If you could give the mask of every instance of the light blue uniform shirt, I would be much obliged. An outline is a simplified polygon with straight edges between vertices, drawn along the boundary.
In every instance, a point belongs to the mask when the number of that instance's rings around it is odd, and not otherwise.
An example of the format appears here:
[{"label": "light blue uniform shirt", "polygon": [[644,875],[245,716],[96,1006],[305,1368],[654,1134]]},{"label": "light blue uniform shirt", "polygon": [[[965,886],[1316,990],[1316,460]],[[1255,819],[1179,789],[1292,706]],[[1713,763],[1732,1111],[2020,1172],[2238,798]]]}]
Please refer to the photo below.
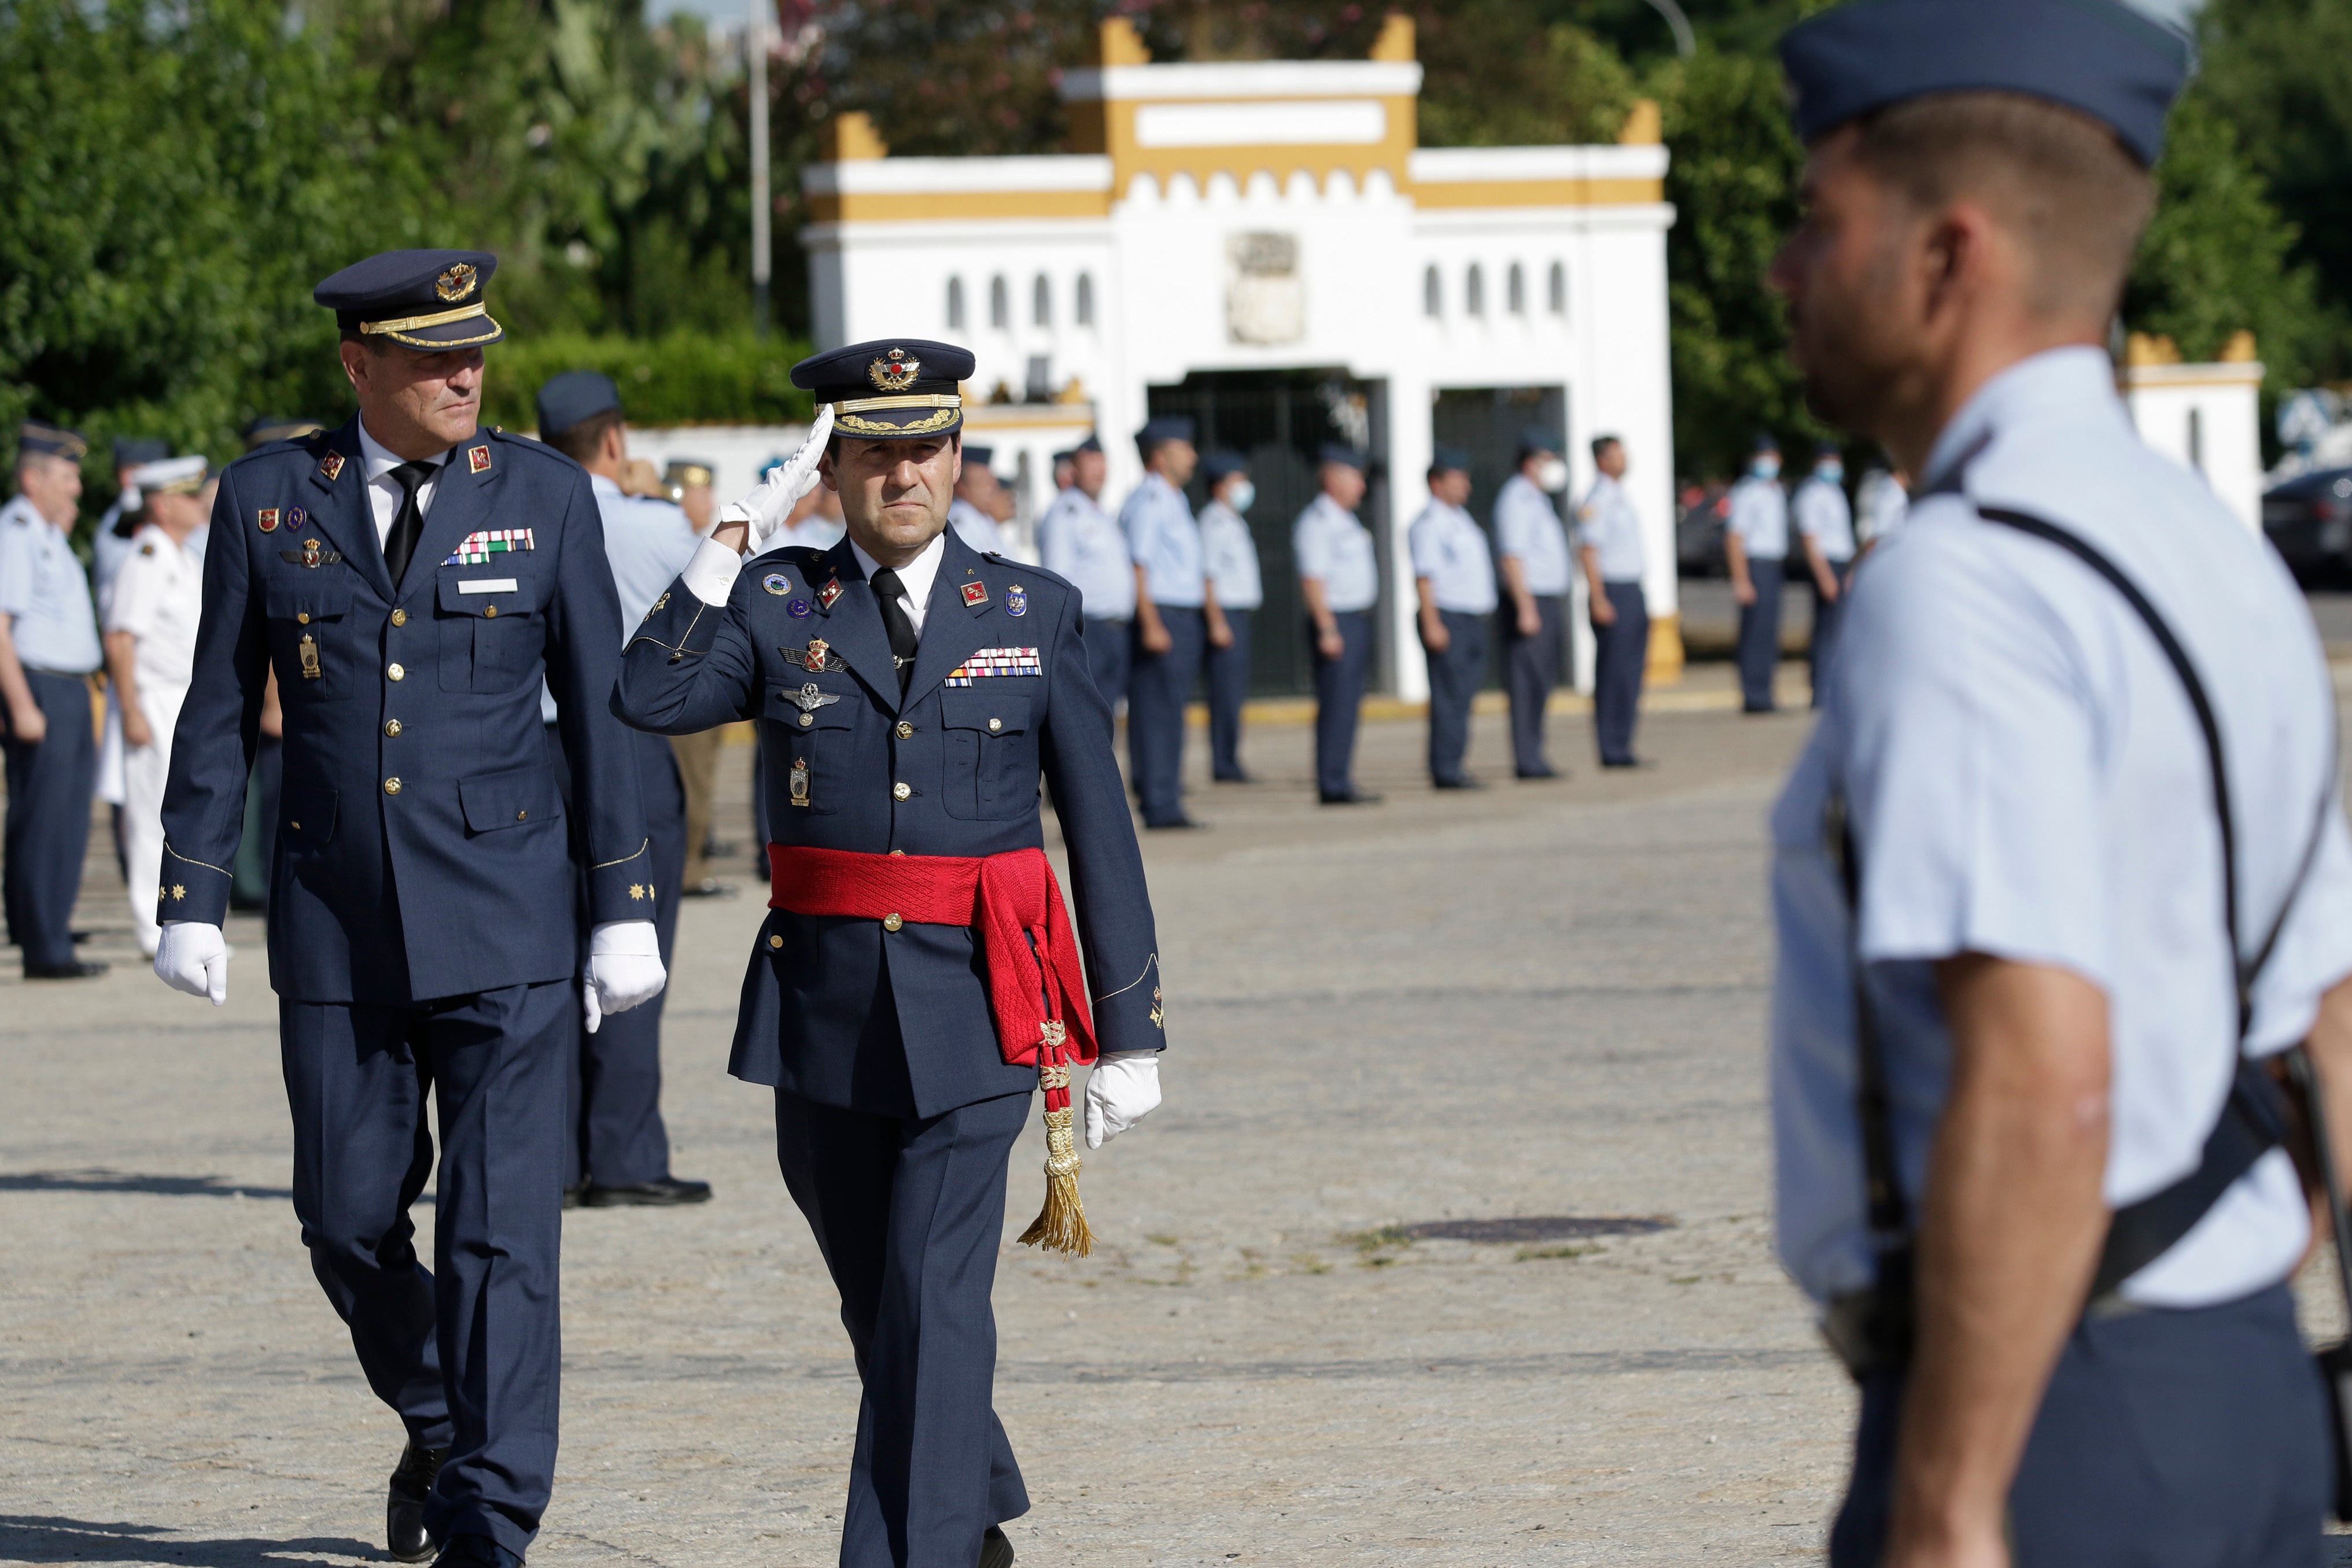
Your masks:
[{"label": "light blue uniform shirt", "polygon": [[1580,546],[1595,550],[1600,573],[1604,582],[1641,582],[1645,571],[1645,555],[1640,518],[1624,489],[1617,481],[1604,474],[1597,476],[1578,512]]},{"label": "light blue uniform shirt", "polygon": [[701,539],[681,507],[664,500],[626,496],[614,481],[600,475],[591,475],[591,483],[603,521],[606,553],[621,608],[625,639],[634,632],[656,599],[668,588],[698,549]]},{"label": "light blue uniform shirt", "polygon": [[1790,504],[1799,533],[1814,538],[1825,559],[1833,565],[1842,565],[1853,558],[1856,547],[1851,507],[1841,486],[1819,476],[1810,476],[1798,486]]},{"label": "light blue uniform shirt", "polygon": [[1778,561],[1785,559],[1788,548],[1789,517],[1787,496],[1777,480],[1749,476],[1737,482],[1730,492],[1727,531],[1740,536],[1750,558]]},{"label": "light blue uniform shirt", "polygon": [[1565,527],[1554,500],[1521,473],[1506,481],[1496,496],[1494,511],[1497,553],[1520,559],[1528,591],[1536,596],[1565,595],[1570,590],[1572,570]]},{"label": "light blue uniform shirt", "polygon": [[1222,501],[1213,499],[1201,511],[1198,520],[1202,538],[1208,576],[1214,587],[1220,607],[1229,610],[1255,610],[1263,605],[1264,595],[1259,559],[1247,521]]},{"label": "light blue uniform shirt", "polygon": [[1496,571],[1487,538],[1468,512],[1433,498],[1409,527],[1408,544],[1415,577],[1430,579],[1433,601],[1440,611],[1473,614],[1491,613],[1498,602]]},{"label": "light blue uniform shirt", "polygon": [[1135,610],[1136,586],[1133,563],[1124,533],[1095,499],[1075,486],[1063,489],[1039,520],[1038,534],[1043,566],[1071,582],[1081,592],[1083,613],[1089,618],[1124,622],[1131,619]]},{"label": "light blue uniform shirt", "polygon": [[1298,577],[1319,579],[1324,584],[1327,607],[1335,613],[1370,610],[1378,601],[1379,577],[1376,550],[1371,533],[1359,518],[1327,494],[1319,494],[1299,515],[1294,526],[1294,554]]},{"label": "light blue uniform shirt", "polygon": [[949,513],[949,522],[962,541],[976,551],[1003,554],[1005,547],[1002,533],[995,520],[961,497],[957,497],[951,502]]},{"label": "light blue uniform shirt", "polygon": [[18,660],[28,668],[59,674],[86,675],[100,667],[102,653],[88,578],[65,533],[50,525],[20,496],[0,508],[0,612],[11,616],[10,630]]},{"label": "light blue uniform shirt", "polygon": [[1857,499],[1857,534],[1861,543],[1874,543],[1902,525],[1909,504],[1908,495],[1890,472],[1875,468],[1864,476]]},{"label": "light blue uniform shirt", "polygon": [[1149,474],[1123,507],[1119,519],[1134,563],[1144,568],[1146,591],[1153,603],[1180,608],[1200,608],[1206,602],[1206,578],[1204,550],[1199,526],[1183,495],[1159,474]]},{"label": "light blue uniform shirt", "polygon": [[[2334,685],[2308,608],[2276,554],[2237,522],[2197,476],[2147,450],[2131,425],[2104,349],[2067,348],[2033,356],[1988,381],[1938,435],[1910,517],[1854,576],[1819,723],[1772,815],[1774,911],[1779,935],[1770,1081],[1777,1156],[1778,1249],[1791,1275],[1816,1300],[1867,1283],[1872,1270],[1856,1097],[1851,955],[1865,963],[1889,1082],[1897,1169],[1916,1213],[1927,1181],[1933,1125],[1947,1096],[1949,1045],[1932,966],[1964,951],[2069,970],[2104,993],[2112,1055],[2104,1197],[2113,1207],[2147,1197],[2193,1170],[2229,1092],[2236,1063],[2237,1001],[2223,936],[2219,829],[2198,720],[2160,647],[2116,589],[2061,548],[1979,517],[1979,504],[2034,513],[2092,542],[2139,586],[2179,637],[2218,711],[2235,825],[2243,942],[2251,950],[2279,915],[2326,800],[2321,848],[2255,989],[2248,1052],[2266,1056],[2305,1038],[2323,994],[2352,964],[2352,850],[2332,773]],[[2178,1245],[2126,1281],[2121,1293],[2140,1305],[2186,1308],[2231,1301],[2289,1277],[2308,1239],[2308,1212],[2286,1153],[2272,1149]],[[1846,799],[1863,876],[1857,936],[1825,841],[1825,806],[1833,790]]]}]

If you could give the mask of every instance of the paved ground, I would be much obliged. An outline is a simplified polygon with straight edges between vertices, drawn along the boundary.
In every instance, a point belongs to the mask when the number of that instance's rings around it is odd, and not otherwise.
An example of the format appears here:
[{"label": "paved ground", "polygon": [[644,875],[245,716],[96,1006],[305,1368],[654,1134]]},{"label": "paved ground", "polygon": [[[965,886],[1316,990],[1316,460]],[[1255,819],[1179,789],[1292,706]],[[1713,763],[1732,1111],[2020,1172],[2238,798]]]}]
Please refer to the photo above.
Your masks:
[{"label": "paved ground", "polygon": [[[1247,742],[1261,784],[1200,792],[1213,832],[1146,841],[1171,1005],[1165,1109],[1087,1163],[1084,1191],[1104,1248],[1077,1263],[1013,1247],[1042,1187],[1034,1128],[1017,1152],[997,1304],[1004,1344],[999,1401],[1037,1506],[1012,1530],[1024,1563],[1043,1565],[1763,1563],[1814,1557],[1839,1479],[1851,1397],[1769,1255],[1761,1040],[1770,944],[1763,919],[1760,817],[1806,721],[1691,712],[1654,715],[1642,736],[1654,771],[1597,776],[1582,721],[1561,724],[1569,782],[1439,797],[1419,783],[1417,724],[1371,726],[1362,771],[1386,805],[1337,812],[1310,804],[1307,729],[1268,726]],[[310,1278],[286,1199],[288,1134],[257,926],[245,921],[226,1010],[168,994],[133,962],[86,987],[0,990],[0,1561],[247,1565],[377,1560],[383,1480],[400,1441]],[[713,1179],[719,1197],[702,1210],[577,1212],[566,1224],[566,1433],[556,1496],[534,1563],[786,1567],[831,1562],[856,1388],[829,1283],[775,1174],[766,1097],[722,1075],[736,988],[761,901],[689,904],[670,999],[667,1109],[680,1173]],[[1519,1243],[1411,1239],[1419,1221],[1548,1216],[1658,1218],[1650,1234]],[[117,880],[97,872],[86,904],[102,956],[129,947]],[[748,751],[730,749],[722,830],[743,839]],[[1472,760],[1497,773],[1500,721],[1484,719]]]}]

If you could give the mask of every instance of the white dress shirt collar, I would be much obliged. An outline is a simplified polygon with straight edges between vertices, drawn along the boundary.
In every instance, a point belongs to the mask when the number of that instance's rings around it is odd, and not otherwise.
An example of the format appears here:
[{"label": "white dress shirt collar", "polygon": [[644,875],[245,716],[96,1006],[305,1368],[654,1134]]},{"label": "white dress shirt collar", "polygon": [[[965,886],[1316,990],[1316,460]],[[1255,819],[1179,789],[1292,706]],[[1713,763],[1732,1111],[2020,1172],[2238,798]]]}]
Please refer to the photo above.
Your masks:
[{"label": "white dress shirt collar", "polygon": [[[901,600],[919,638],[922,632],[933,584],[944,558],[946,531],[942,530],[912,562],[896,570],[904,591]],[[852,539],[852,552],[865,578],[870,582],[881,565]]]},{"label": "white dress shirt collar", "polygon": [[[402,488],[392,472],[407,461],[379,444],[367,430],[363,416],[357,423],[370,508],[380,547],[384,543],[397,517],[402,497]],[[437,487],[440,469],[454,450],[454,446],[421,460],[435,470],[419,486],[416,498],[421,516],[428,516]]]}]

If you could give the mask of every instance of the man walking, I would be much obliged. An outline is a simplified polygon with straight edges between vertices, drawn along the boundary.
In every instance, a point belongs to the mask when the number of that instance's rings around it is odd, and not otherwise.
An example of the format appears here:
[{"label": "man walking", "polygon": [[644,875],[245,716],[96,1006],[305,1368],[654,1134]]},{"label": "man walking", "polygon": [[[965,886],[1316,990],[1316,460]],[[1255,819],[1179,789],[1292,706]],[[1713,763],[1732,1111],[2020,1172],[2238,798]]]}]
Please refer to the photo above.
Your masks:
[{"label": "man walking", "polygon": [[1591,444],[1597,476],[1579,511],[1579,549],[1587,580],[1591,619],[1596,640],[1594,719],[1600,762],[1605,768],[1639,767],[1633,742],[1647,663],[1650,625],[1643,583],[1646,560],[1639,517],[1621,483],[1628,465],[1623,442],[1614,435],[1602,435]]},{"label": "man walking", "polygon": [[1134,565],[1136,612],[1133,662],[1129,674],[1129,763],[1146,828],[1156,830],[1198,829],[1206,825],[1190,817],[1183,805],[1182,771],[1187,706],[1200,669],[1213,591],[1208,580],[1202,533],[1183,492],[1197,463],[1194,422],[1186,416],[1165,416],[1149,421],[1136,439],[1148,473],[1121,510],[1120,521]]},{"label": "man walking", "polygon": [[[558,1409],[558,1267],[569,1046],[578,1007],[589,1028],[657,994],[665,979],[648,894],[655,888],[628,733],[609,712],[622,629],[593,488],[577,465],[537,443],[478,428],[485,348],[504,337],[483,300],[497,258],[467,250],[386,252],[327,278],[313,298],[335,312],[359,415],[329,435],[268,445],[233,464],[221,483],[206,559],[205,611],[166,789],[157,974],[178,990],[225,1001],[229,957],[222,936],[264,683],[274,667],[283,705],[285,778],[269,917],[269,960],[294,1134],[294,1203],[315,1275],[349,1329],[369,1385],[402,1419],[408,1439],[386,1500],[393,1555],[461,1568],[514,1568],[534,1538],[552,1486]],[[590,848],[591,951],[581,991],[566,816]],[[441,1133],[433,1270],[415,1258],[409,1209],[435,1171],[426,1095]],[[542,683],[552,689],[573,778],[568,811],[539,721]]]},{"label": "man walking", "polygon": [[1496,539],[1507,601],[1504,622],[1507,682],[1516,774],[1521,779],[1548,779],[1559,776],[1547,754],[1545,736],[1549,698],[1559,684],[1566,647],[1566,610],[1573,570],[1565,527],[1556,497],[1565,492],[1570,476],[1556,436],[1532,426],[1521,434],[1516,471],[1497,491],[1494,511]]},{"label": "man walking", "polygon": [[1464,769],[1472,710],[1486,667],[1486,626],[1499,602],[1493,559],[1486,536],[1465,508],[1472,490],[1467,455],[1453,447],[1436,446],[1426,479],[1432,499],[1407,533],[1419,601],[1418,629],[1427,660],[1429,680],[1428,765],[1433,786],[1443,790],[1484,788]]}]

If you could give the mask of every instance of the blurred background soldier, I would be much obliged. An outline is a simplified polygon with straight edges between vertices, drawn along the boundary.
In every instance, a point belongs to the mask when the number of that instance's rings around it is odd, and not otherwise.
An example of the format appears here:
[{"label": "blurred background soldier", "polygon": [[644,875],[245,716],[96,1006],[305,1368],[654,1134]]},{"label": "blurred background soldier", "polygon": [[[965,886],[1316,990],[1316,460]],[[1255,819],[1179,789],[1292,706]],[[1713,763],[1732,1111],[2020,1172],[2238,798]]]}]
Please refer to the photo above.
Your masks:
[{"label": "blurred background soldier", "polygon": [[1725,543],[1734,597],[1740,608],[1736,651],[1745,713],[1769,714],[1775,709],[1774,683],[1779,659],[1783,572],[1789,529],[1787,497],[1779,482],[1780,457],[1777,443],[1769,434],[1758,435],[1746,474],[1730,491]]},{"label": "blurred background soldier", "polygon": [[963,464],[950,510],[950,523],[965,543],[981,553],[1003,553],[1005,542],[1000,525],[999,512],[1009,497],[992,469],[993,448],[969,444],[963,450]]},{"label": "blurred background soldier", "polygon": [[1380,593],[1377,552],[1371,535],[1353,511],[1366,495],[1365,456],[1350,446],[1327,443],[1320,451],[1319,491],[1293,525],[1294,556],[1308,617],[1317,702],[1315,741],[1318,797],[1326,805],[1375,804],[1381,797],[1356,789],[1352,768],[1360,704],[1372,653],[1371,612]]},{"label": "blurred background soldier", "polygon": [[1464,770],[1473,706],[1485,672],[1487,622],[1499,603],[1495,569],[1488,538],[1465,508],[1472,490],[1467,455],[1453,447],[1436,446],[1427,476],[1430,503],[1410,527],[1408,537],[1419,603],[1418,626],[1429,669],[1428,765],[1433,787],[1446,790],[1485,787]]},{"label": "blurred background soldier", "polygon": [[157,945],[156,896],[163,857],[162,808],[175,726],[189,684],[203,605],[202,560],[194,547],[196,536],[208,526],[205,500],[207,460],[199,455],[148,463],[132,472],[146,518],[118,573],[103,621],[107,666],[121,716],[124,787],[123,819],[130,906],[142,952],[152,959]]},{"label": "blurred background soldier", "polygon": [[1565,528],[1556,497],[1565,491],[1570,476],[1556,436],[1532,426],[1521,434],[1515,474],[1499,487],[1494,506],[1496,545],[1508,601],[1504,617],[1506,669],[1516,775],[1525,780],[1559,777],[1548,757],[1545,736],[1549,700],[1560,681],[1566,633],[1566,606],[1573,570]]},{"label": "blurred background soldier", "polygon": [[26,978],[77,978],[104,974],[107,965],[75,959],[70,919],[82,876],[97,766],[89,679],[103,659],[88,579],[70,544],[88,443],[79,433],[31,419],[21,427],[16,470],[17,495],[0,509],[0,706],[6,768],[5,902],[10,940],[22,949]]},{"label": "blurred background soldier", "polygon": [[1071,479],[1040,519],[1037,531],[1043,566],[1072,583],[1081,593],[1087,658],[1098,690],[1115,713],[1128,696],[1131,630],[1139,581],[1123,528],[1101,508],[1099,499],[1107,475],[1107,459],[1097,439],[1091,434],[1070,455]]},{"label": "blurred background soldier", "polygon": [[1864,474],[1856,497],[1855,521],[1859,559],[1903,523],[1909,506],[1908,476],[1899,470],[1891,472],[1885,467],[1874,467]]},{"label": "blurred background soldier", "polygon": [[[660,1206],[706,1201],[709,1185],[672,1176],[668,1139],[659,1108],[661,1021],[666,997],[657,996],[579,1036],[569,1084],[574,1137],[568,1153],[565,1192],[584,1207]],[[696,550],[701,539],[684,510],[665,499],[625,496],[616,479],[626,458],[627,430],[616,385],[602,372],[580,371],[557,375],[540,389],[537,399],[540,438],[585,467],[603,523],[604,546],[625,632],[634,630]],[[649,841],[651,914],[665,969],[674,961],[677,900],[689,829],[678,761],[665,737],[627,730]],[[587,931],[588,845],[575,840],[572,849],[581,873],[583,936]],[[550,728],[551,752],[562,757],[561,726]]]},{"label": "blurred background soldier", "polygon": [[[91,540],[90,579],[98,619],[104,626],[115,576],[133,550],[133,539],[145,519],[142,497],[132,476],[141,466],[170,457],[169,444],[159,438],[116,436],[110,444],[118,488],[116,497],[101,516]],[[110,677],[105,694],[105,715],[99,743],[95,791],[97,798],[107,802],[118,871],[130,882],[123,810],[125,801],[124,749],[121,705]]]},{"label": "blurred background soldier", "polygon": [[1843,485],[1844,473],[1840,447],[1826,441],[1819,448],[1812,471],[1790,496],[1790,509],[1806,560],[1814,601],[1809,644],[1809,671],[1812,706],[1819,707],[1834,647],[1841,606],[1856,549],[1853,516]]},{"label": "blurred background soldier", "polygon": [[703,460],[688,458],[673,458],[663,472],[662,491],[665,497],[682,509],[698,536],[707,536],[716,522],[716,505],[712,487],[714,476],[712,465]]},{"label": "blurred background soldier", "polygon": [[1075,482],[1076,471],[1076,450],[1055,451],[1051,457],[1052,483],[1056,496],[1071,487]]},{"label": "blurred background soldier", "polygon": [[1591,444],[1597,476],[1579,511],[1579,538],[1596,645],[1594,717],[1599,760],[1603,768],[1631,768],[1639,764],[1633,744],[1648,656],[1649,620],[1643,583],[1645,562],[1640,518],[1621,482],[1629,463],[1621,439],[1603,434]]},{"label": "blurred background soldier", "polygon": [[1199,673],[1205,639],[1206,607],[1211,598],[1201,531],[1183,492],[1197,463],[1194,422],[1187,416],[1164,416],[1149,421],[1136,438],[1148,473],[1122,508],[1119,520],[1134,563],[1137,601],[1129,727],[1130,770],[1147,829],[1190,829],[1203,826],[1187,815],[1183,807],[1182,767],[1187,705]]},{"label": "blurred background soldier", "polygon": [[1245,515],[1256,497],[1244,457],[1235,452],[1213,452],[1202,461],[1210,496],[1199,517],[1210,588],[1205,668],[1213,779],[1219,783],[1252,782],[1240,759],[1238,747],[1251,676],[1251,637],[1255,613],[1264,603],[1259,559]]}]

